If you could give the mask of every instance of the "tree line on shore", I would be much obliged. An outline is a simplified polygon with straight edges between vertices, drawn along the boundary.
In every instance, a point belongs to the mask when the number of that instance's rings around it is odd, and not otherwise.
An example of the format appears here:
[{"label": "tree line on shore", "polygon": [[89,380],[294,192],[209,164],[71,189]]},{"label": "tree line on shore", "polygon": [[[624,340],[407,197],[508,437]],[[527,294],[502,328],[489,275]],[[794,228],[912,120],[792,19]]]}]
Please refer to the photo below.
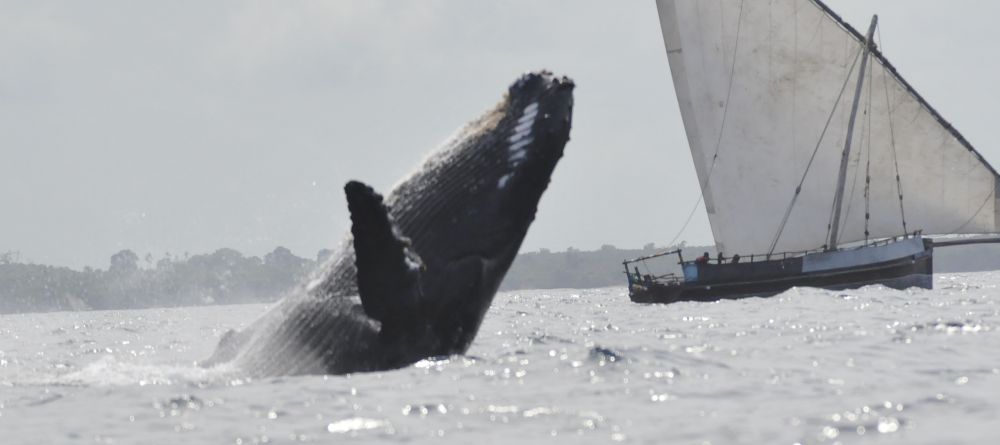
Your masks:
[{"label": "tree line on shore", "polygon": [[[305,280],[333,252],[326,249],[319,251],[315,259],[298,257],[287,248],[279,247],[262,257],[244,255],[236,250],[224,248],[211,253],[178,258],[166,257],[155,262],[149,254],[142,260],[132,250],[124,250],[113,255],[106,270],[87,267],[82,270],[24,263],[13,253],[0,253],[0,313],[31,311],[94,310],[266,302],[276,301]],[[546,249],[518,254],[500,287],[502,291],[563,288],[594,288],[626,285],[622,260],[647,256],[674,248],[658,248],[651,243],[640,249],[619,249],[608,244],[592,252],[569,248],[562,253]],[[941,273],[1000,269],[1000,246],[964,246],[959,248],[940,249],[935,251],[935,270]],[[675,254],[636,264],[640,273],[679,273],[678,259]],[[706,252],[715,256],[715,248],[700,246],[682,246],[687,260]]]},{"label": "tree line on shore", "polygon": [[144,268],[137,254],[130,250],[123,250],[113,255],[106,270],[90,268],[75,270],[67,268],[7,261],[0,261],[0,312],[138,308],[273,301],[302,280],[315,265],[315,261],[297,257],[285,248],[279,247],[262,258],[254,256],[247,257],[234,249],[220,249],[210,254],[196,255],[181,259],[164,258],[153,264],[147,260]]},{"label": "tree line on shore", "polygon": [[[20,262],[14,254],[0,254],[0,314],[25,311],[93,310],[263,302],[276,301],[305,280],[333,251],[322,249],[315,259],[298,257],[287,248],[279,247],[262,257],[246,256],[236,250],[224,248],[211,253],[178,258],[166,257],[154,262],[150,254],[142,259],[132,250],[123,250],[111,256],[107,269],[85,268],[81,270]],[[657,250],[652,243],[641,249],[618,249],[607,244],[597,251],[582,251],[571,247],[564,252],[552,252],[547,249],[518,255],[501,286],[501,290],[548,288],[588,288],[624,285],[625,280],[621,264],[624,259],[651,254]]]}]

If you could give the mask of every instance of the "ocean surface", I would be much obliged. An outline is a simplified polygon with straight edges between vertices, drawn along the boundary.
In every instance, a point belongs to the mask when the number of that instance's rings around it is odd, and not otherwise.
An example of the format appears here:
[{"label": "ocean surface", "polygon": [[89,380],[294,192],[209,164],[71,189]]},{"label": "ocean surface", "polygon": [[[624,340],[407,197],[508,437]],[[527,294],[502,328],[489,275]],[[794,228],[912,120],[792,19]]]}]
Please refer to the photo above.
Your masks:
[{"label": "ocean surface", "polygon": [[877,287],[838,292],[804,288],[766,299],[658,306],[630,304],[623,288],[519,291],[498,294],[468,355],[422,362],[401,370],[369,374],[248,379],[233,368],[200,369],[194,362],[210,355],[225,330],[246,326],[268,308],[264,305],[0,315],[0,444],[117,443],[127,444],[386,443],[522,444],[527,443],[771,443],[997,443],[1000,427],[1000,273],[937,274],[935,290],[900,291]]}]

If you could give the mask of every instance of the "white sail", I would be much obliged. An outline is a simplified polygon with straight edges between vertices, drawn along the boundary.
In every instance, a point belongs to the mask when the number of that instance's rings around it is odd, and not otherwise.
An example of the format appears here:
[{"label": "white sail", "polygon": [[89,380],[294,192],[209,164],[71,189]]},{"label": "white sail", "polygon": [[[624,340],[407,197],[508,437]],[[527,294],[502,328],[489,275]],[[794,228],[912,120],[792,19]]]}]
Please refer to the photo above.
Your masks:
[{"label": "white sail", "polygon": [[[657,0],[660,22],[680,107],[717,247],[728,254],[804,251],[819,248],[826,243],[842,150],[859,70],[863,37],[816,0]],[[841,243],[903,234],[903,224],[896,174],[898,164],[907,231],[929,234],[997,232],[1000,207],[997,202],[998,175],[962,136],[938,115],[898,74],[877,50],[869,65],[849,164],[841,222]],[[871,176],[867,238],[865,232],[865,172]],[[802,177],[802,189],[776,238]]]}]

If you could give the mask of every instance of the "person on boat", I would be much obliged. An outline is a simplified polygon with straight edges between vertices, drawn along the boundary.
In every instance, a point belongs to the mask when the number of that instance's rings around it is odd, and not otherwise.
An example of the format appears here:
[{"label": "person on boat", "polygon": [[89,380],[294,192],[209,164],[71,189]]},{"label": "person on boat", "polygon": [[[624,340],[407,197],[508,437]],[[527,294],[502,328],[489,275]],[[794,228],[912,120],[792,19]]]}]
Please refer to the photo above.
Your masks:
[{"label": "person on boat", "polygon": [[695,261],[696,264],[707,264],[709,260],[710,257],[708,251],[704,252],[702,256],[697,257]]},{"label": "person on boat", "polygon": [[735,264],[739,263],[740,259],[740,257],[738,254],[734,254],[731,260],[732,263]]},{"label": "person on boat", "polygon": [[634,268],[635,274],[635,278],[636,282],[641,282],[642,280],[642,276],[637,266],[635,267]]},{"label": "person on boat", "polygon": [[719,252],[717,255],[717,264],[723,264],[725,258],[723,252]]}]

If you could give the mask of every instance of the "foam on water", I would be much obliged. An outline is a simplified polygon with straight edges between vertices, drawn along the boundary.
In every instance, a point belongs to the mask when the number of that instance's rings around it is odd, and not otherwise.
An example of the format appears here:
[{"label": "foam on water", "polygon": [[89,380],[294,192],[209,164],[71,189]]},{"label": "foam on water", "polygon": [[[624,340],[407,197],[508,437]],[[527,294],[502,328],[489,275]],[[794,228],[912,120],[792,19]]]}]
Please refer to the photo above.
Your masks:
[{"label": "foam on water", "polygon": [[224,364],[209,368],[204,368],[193,365],[161,365],[126,362],[122,362],[113,356],[108,355],[86,365],[81,369],[66,374],[54,376],[35,381],[28,380],[23,383],[35,385],[50,384],[54,385],[81,386],[175,385],[238,384],[243,381],[242,374],[230,365]]},{"label": "foam on water", "polygon": [[937,275],[935,290],[897,291],[876,286],[854,291],[795,289],[773,298],[654,306],[630,304],[622,288],[512,292],[498,295],[468,356],[430,359],[397,371],[334,377],[309,376],[248,380],[231,368],[201,369],[194,362],[210,355],[221,333],[254,320],[265,308],[259,305],[125,311],[0,315],[0,426],[4,443],[54,443],[74,441],[105,443],[336,443],[350,439],[378,442],[510,442],[741,443],[855,443],[872,441],[904,443],[982,443],[991,441],[1000,412],[1000,308],[999,273]]}]

